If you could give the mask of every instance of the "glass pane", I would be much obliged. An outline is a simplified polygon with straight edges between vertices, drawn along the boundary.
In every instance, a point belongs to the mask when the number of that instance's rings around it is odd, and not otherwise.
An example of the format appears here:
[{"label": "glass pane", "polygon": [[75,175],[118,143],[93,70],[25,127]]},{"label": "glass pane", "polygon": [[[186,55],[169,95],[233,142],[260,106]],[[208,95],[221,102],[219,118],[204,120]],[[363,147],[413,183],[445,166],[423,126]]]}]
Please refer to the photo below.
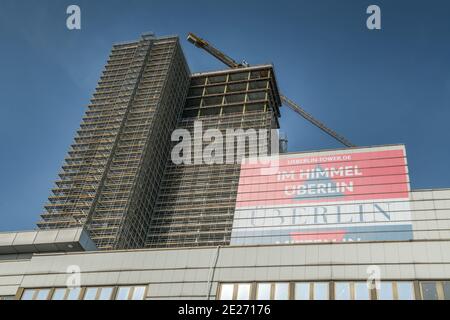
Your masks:
[{"label": "glass pane", "polygon": [[100,291],[99,300],[110,300],[112,294],[113,288],[109,287],[104,287],[106,288],[101,288]]},{"label": "glass pane", "polygon": [[249,300],[250,298],[250,284],[240,284],[238,285],[237,294],[237,300]]},{"label": "glass pane", "polygon": [[314,300],[328,300],[329,298],[329,291],[328,283],[320,282],[322,283],[314,283]]},{"label": "glass pane", "polygon": [[411,282],[397,282],[397,287],[398,299],[401,300],[414,300],[414,290],[413,283]]},{"label": "glass pane", "polygon": [[36,295],[36,300],[47,300],[50,290],[51,289],[41,289],[40,291],[39,289],[37,296]]},{"label": "glass pane", "polygon": [[85,292],[84,299],[85,300],[95,300],[98,288],[87,288]]},{"label": "glass pane", "polygon": [[32,300],[33,298],[33,294],[34,296],[35,290],[33,289],[28,289],[24,290],[24,291],[22,295],[21,300]]},{"label": "glass pane", "polygon": [[79,287],[75,288],[69,288],[69,294],[68,292],[67,300],[78,300],[81,290],[81,288]]},{"label": "glass pane", "polygon": [[378,299],[379,300],[391,300],[393,299],[392,284],[391,282],[380,282],[380,288],[377,293]]},{"label": "glass pane", "polygon": [[222,284],[221,287],[220,296],[220,300],[232,300],[233,296],[233,291],[234,285],[232,284]]},{"label": "glass pane", "polygon": [[58,288],[60,289],[55,289],[52,297],[52,300],[64,300],[65,292],[66,294],[66,289],[64,288]]},{"label": "glass pane", "polygon": [[335,285],[335,300],[349,300],[351,299],[350,290],[350,283],[346,282],[336,282]]},{"label": "glass pane", "polygon": [[289,283],[276,283],[275,286],[274,299],[277,300],[288,300],[289,298]]},{"label": "glass pane", "polygon": [[450,300],[450,282],[446,281],[444,282],[443,283],[444,299],[446,300]]},{"label": "glass pane", "polygon": [[310,284],[308,283],[295,283],[295,299],[298,300],[309,300],[310,298],[310,293],[309,295],[310,288]]},{"label": "glass pane", "polygon": [[355,296],[355,300],[370,300],[370,291],[368,287],[366,282],[358,282],[354,283]]},{"label": "glass pane", "polygon": [[261,283],[257,285],[257,294],[256,299],[261,300],[270,300],[270,296],[271,284],[269,283]]},{"label": "glass pane", "polygon": [[423,282],[421,283],[422,291],[422,295],[424,300],[438,300],[438,296],[435,282]]},{"label": "glass pane", "polygon": [[128,298],[131,287],[120,287],[118,290],[116,298],[116,300],[128,300]]},{"label": "glass pane", "polygon": [[144,299],[145,287],[146,286],[137,286],[139,287],[135,287],[133,292],[132,299],[133,300],[142,300]]}]

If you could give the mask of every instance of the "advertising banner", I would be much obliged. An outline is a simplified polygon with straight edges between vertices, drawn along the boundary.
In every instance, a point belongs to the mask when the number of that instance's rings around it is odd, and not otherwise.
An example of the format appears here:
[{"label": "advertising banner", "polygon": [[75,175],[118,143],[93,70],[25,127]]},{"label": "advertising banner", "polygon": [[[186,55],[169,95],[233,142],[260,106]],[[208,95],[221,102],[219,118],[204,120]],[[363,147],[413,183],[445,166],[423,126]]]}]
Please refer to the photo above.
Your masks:
[{"label": "advertising banner", "polygon": [[[318,241],[363,241],[412,240],[412,228],[410,206],[410,188],[404,145],[390,146],[279,155],[276,161],[268,162],[242,162],[232,233],[231,244],[257,244],[290,243]],[[276,163],[276,168],[267,169]]]}]

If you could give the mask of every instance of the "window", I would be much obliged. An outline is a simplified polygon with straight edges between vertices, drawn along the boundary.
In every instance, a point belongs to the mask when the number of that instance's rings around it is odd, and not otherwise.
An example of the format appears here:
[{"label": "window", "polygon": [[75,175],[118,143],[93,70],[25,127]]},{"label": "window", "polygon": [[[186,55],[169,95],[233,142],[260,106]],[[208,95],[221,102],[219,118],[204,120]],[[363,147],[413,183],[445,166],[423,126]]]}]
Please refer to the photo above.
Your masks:
[{"label": "window", "polygon": [[245,100],[245,95],[243,94],[232,94],[234,95],[229,95],[225,96],[225,103],[235,103],[244,102]]},{"label": "window", "polygon": [[444,300],[450,300],[450,283],[449,281],[445,281],[444,283],[443,281],[443,288],[444,296]]},{"label": "window", "polygon": [[436,282],[422,282],[421,284],[422,298],[425,300],[438,300],[438,295],[437,291]]},{"label": "window", "polygon": [[253,103],[251,104],[247,104],[245,108],[247,112],[248,111],[250,112],[253,111],[263,111],[265,107],[266,106],[262,103]]},{"label": "window", "polygon": [[414,300],[414,286],[413,282],[407,281],[400,281],[396,282],[386,281],[381,281],[377,290],[377,300]]},{"label": "window", "polygon": [[22,295],[21,300],[33,300],[34,294],[35,294],[37,290],[31,289],[28,289],[24,290],[24,291]]},{"label": "window", "polygon": [[271,295],[271,284],[269,283],[259,283],[257,286],[257,292],[256,299],[259,300],[269,300]]},{"label": "window", "polygon": [[349,300],[351,299],[350,288],[350,283],[346,282],[336,282],[335,285],[335,300]]},{"label": "window", "polygon": [[70,288],[68,289],[67,298],[65,299],[70,300],[78,300],[81,292],[81,288],[79,287],[75,288]]},{"label": "window", "polygon": [[97,288],[87,288],[84,294],[84,296],[83,300],[95,300],[97,292]]},{"label": "window", "polygon": [[354,285],[354,299],[357,300],[370,300],[370,290],[367,284],[367,282],[355,282]]},{"label": "window", "polygon": [[392,286],[392,282],[380,282],[380,287],[378,291],[377,289],[377,294],[378,300],[393,300],[393,293]]},{"label": "window", "polygon": [[222,111],[224,114],[235,113],[242,113],[244,108],[244,106],[242,105],[239,105],[235,106],[225,106],[222,110]]},{"label": "window", "polygon": [[414,300],[414,287],[412,282],[397,282],[397,296],[398,300]]},{"label": "window", "polygon": [[250,299],[250,295],[251,285],[249,284],[238,284],[237,287],[237,295],[236,299],[239,300],[248,300]]},{"label": "window", "polygon": [[132,300],[143,300],[145,297],[145,291],[146,287],[142,286],[137,286],[139,287],[134,287],[134,290],[132,296]]},{"label": "window", "polygon": [[216,96],[212,97],[208,97],[203,99],[203,106],[221,105],[222,103],[223,98],[220,96]]},{"label": "window", "polygon": [[251,289],[251,284],[245,283],[242,283],[238,284],[222,284],[220,288],[220,294],[219,299],[222,300],[231,300],[235,299],[240,300],[248,300],[250,299]]},{"label": "window", "polygon": [[80,295],[81,290],[80,286],[76,288],[55,288],[51,297],[51,300],[78,300]]},{"label": "window", "polygon": [[81,287],[73,288],[58,288],[50,289],[52,288],[40,289],[25,289],[22,294],[21,300],[79,300],[80,298],[83,300],[110,300],[114,298],[118,299],[137,300],[141,300],[145,298],[146,286],[136,286],[118,287],[116,296],[114,297],[115,287],[88,287],[83,290]]},{"label": "window", "polygon": [[131,289],[131,287],[120,287],[118,290],[116,297],[116,300],[127,300]]},{"label": "window", "polygon": [[247,84],[245,83],[237,83],[235,84],[229,84],[227,88],[227,92],[234,92],[245,91],[247,87]]},{"label": "window", "polygon": [[204,108],[200,109],[200,116],[206,116],[215,115],[219,115],[221,111],[221,108],[219,107],[207,107],[209,108]]},{"label": "window", "polygon": [[318,283],[314,283],[314,300],[328,300],[329,298],[329,288],[328,283],[322,282],[316,282]]},{"label": "window", "polygon": [[226,80],[226,76],[224,75],[217,75],[219,76],[214,76],[208,77],[207,83],[209,84],[220,83],[227,81]]},{"label": "window", "polygon": [[[378,288],[371,289],[366,282],[361,280],[352,282],[345,281],[329,282],[273,282],[245,283],[228,283],[220,284],[217,299],[226,300],[246,300],[254,298],[258,300],[330,300],[330,289],[333,293],[333,299],[338,300],[369,300],[373,299],[384,300],[412,300],[416,299],[433,300],[450,300],[450,281],[424,281],[419,283],[421,297],[416,295],[415,283],[412,281],[381,281]],[[116,297],[118,299],[131,299],[128,297],[137,297],[142,298],[145,294],[145,287],[119,287]],[[33,299],[37,294],[37,289],[29,289],[24,291],[22,299]],[[55,295],[60,294],[55,289]],[[43,291],[42,295],[46,295]]]},{"label": "window", "polygon": [[36,297],[35,295],[35,300],[47,300],[50,292],[50,289],[40,289],[42,290],[38,290]]},{"label": "window", "polygon": [[255,79],[259,78],[268,77],[268,70],[261,70],[257,71],[252,71],[250,77],[251,79]]},{"label": "window", "polygon": [[113,288],[111,287],[104,287],[106,288],[101,288],[99,289],[100,291],[98,295],[98,300],[111,300],[112,292],[113,292]]},{"label": "window", "polygon": [[145,297],[145,291],[146,287],[144,286],[134,286],[136,287],[130,286],[122,286],[118,288],[116,296],[116,300],[143,300]]},{"label": "window", "polygon": [[205,88],[205,94],[209,95],[210,94],[219,94],[224,93],[225,87],[226,86],[210,86]]},{"label": "window", "polygon": [[421,295],[423,300],[450,300],[450,281],[425,281],[420,283],[420,287]]},{"label": "window", "polygon": [[295,283],[295,293],[294,291],[295,296],[295,300],[309,300],[310,298],[310,283],[306,283],[305,282],[301,283]]},{"label": "window", "polygon": [[368,287],[366,282],[336,282],[334,285],[335,300],[370,300],[370,290]]},{"label": "window", "polygon": [[242,73],[233,73],[229,75],[229,80],[232,81],[240,81],[248,79],[248,73],[246,72]]},{"label": "window", "polygon": [[288,300],[289,298],[289,283],[275,283],[274,299],[277,300]]},{"label": "window", "polygon": [[266,93],[264,92],[255,92],[253,93],[249,93],[248,95],[248,99],[249,101],[262,100],[266,99]]},{"label": "window", "polygon": [[59,289],[55,289],[51,299],[54,300],[64,300],[66,292],[66,289],[64,288],[57,288]]},{"label": "window", "polygon": [[22,300],[46,300],[49,298],[50,290],[51,289],[25,289],[22,294],[21,299]]}]

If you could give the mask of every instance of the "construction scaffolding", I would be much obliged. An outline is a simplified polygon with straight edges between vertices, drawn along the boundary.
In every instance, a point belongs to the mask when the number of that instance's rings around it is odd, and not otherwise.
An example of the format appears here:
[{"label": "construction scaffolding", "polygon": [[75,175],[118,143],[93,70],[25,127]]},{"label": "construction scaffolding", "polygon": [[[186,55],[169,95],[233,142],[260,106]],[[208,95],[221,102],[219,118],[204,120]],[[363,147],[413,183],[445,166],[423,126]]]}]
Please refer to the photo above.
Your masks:
[{"label": "construction scaffolding", "polygon": [[140,41],[115,45],[109,59],[73,144],[69,151],[58,180],[40,221],[37,226],[41,229],[49,229],[85,226],[99,249],[133,248],[144,246],[146,234],[167,157],[170,153],[170,136],[176,125],[184,103],[189,83],[189,70],[177,37],[156,38],[151,35],[144,35]]}]

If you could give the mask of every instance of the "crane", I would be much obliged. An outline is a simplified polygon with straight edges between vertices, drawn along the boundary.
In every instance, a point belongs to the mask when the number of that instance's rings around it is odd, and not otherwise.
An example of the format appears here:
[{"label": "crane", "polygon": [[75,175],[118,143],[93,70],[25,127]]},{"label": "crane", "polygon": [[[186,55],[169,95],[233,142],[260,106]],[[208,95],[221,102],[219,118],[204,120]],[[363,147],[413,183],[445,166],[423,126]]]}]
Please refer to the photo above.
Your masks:
[{"label": "crane", "polygon": [[199,37],[192,33],[189,33],[186,39],[197,47],[202,49],[206,51],[219,60],[231,68],[237,68],[244,67],[244,64],[240,64],[222,52],[211,45],[205,40]]},{"label": "crane", "polygon": [[[280,97],[283,103],[295,112],[314,125],[341,143],[347,147],[355,147],[355,145],[341,135],[336,132],[328,127],[323,123],[316,119],[297,104],[285,96],[281,94]],[[189,33],[186,39],[197,47],[204,50],[216,58],[229,67],[234,69],[237,68],[247,67],[248,65],[246,62],[238,63],[233,59],[222,52],[213,46],[207,41],[199,37],[192,33]]]}]

